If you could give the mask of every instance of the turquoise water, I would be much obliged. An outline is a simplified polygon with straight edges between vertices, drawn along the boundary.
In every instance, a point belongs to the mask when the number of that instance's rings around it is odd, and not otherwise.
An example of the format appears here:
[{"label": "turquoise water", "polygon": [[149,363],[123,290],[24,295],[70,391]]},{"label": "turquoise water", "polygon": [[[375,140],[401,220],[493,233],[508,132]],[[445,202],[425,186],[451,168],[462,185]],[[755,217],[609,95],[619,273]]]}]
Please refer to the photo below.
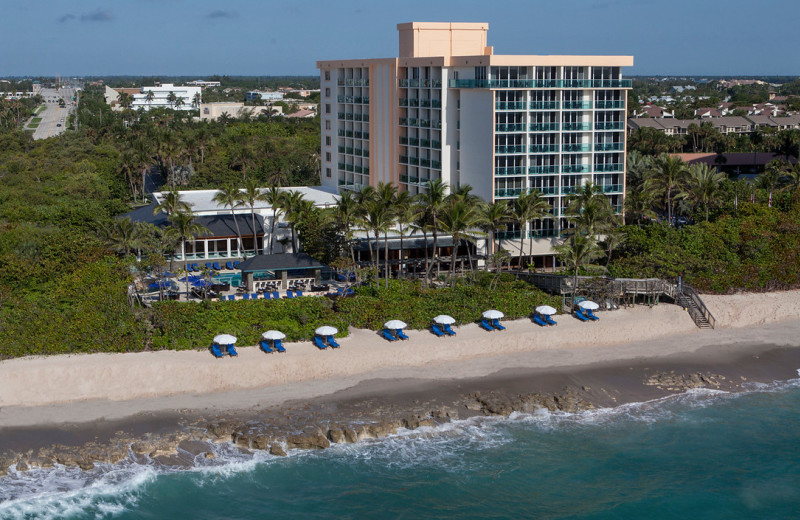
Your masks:
[{"label": "turquoise water", "polygon": [[220,445],[217,458],[190,471],[131,464],[99,469],[89,474],[59,468],[0,479],[0,518],[140,519],[359,518],[415,518],[666,519],[797,518],[800,514],[800,381],[771,385],[761,385],[742,395],[700,390],[658,401],[574,415],[547,413],[460,422],[436,429],[422,429],[374,442],[337,446],[325,451],[293,454],[286,458],[237,456],[228,447]]},{"label": "turquoise water", "polygon": [[241,283],[241,273],[230,274],[232,273],[221,273],[214,277],[214,278],[222,283],[230,283],[231,287],[238,287]]}]

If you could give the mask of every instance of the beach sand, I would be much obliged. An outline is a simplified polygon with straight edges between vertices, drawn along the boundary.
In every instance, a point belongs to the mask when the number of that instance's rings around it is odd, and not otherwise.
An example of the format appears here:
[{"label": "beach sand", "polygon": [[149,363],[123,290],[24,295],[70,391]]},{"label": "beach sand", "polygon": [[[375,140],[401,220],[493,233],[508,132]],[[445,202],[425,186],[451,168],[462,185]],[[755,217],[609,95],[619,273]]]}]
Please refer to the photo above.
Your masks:
[{"label": "beach sand", "polygon": [[388,343],[372,331],[353,329],[337,350],[320,351],[309,342],[286,344],[286,354],[265,354],[256,347],[240,347],[238,358],[215,359],[205,350],[33,357],[0,361],[0,428],[121,419],[139,414],[196,410],[219,412],[273,406],[292,400],[309,399],[342,391],[363,381],[417,379],[436,381],[483,377],[508,369],[523,370],[572,367],[637,359],[651,359],[691,352],[712,346],[735,355],[738,347],[771,346],[800,346],[800,291],[703,297],[717,321],[716,330],[698,330],[686,312],[674,305],[643,306],[600,313],[601,321],[586,324],[570,316],[558,316],[559,326],[542,328],[527,319],[504,322],[508,330],[488,333],[474,324],[458,327],[456,337],[437,338],[428,331],[408,331],[409,341]]}]

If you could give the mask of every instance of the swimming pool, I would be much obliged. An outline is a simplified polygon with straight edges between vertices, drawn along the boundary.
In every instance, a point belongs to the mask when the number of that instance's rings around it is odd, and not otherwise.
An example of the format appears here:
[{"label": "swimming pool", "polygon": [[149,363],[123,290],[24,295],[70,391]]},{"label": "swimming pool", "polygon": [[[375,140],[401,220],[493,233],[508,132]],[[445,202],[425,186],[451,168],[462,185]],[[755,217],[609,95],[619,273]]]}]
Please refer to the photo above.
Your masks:
[{"label": "swimming pool", "polygon": [[219,280],[222,284],[229,283],[233,287],[239,287],[241,284],[241,273],[223,273],[225,274],[220,274],[215,277],[215,280]]}]

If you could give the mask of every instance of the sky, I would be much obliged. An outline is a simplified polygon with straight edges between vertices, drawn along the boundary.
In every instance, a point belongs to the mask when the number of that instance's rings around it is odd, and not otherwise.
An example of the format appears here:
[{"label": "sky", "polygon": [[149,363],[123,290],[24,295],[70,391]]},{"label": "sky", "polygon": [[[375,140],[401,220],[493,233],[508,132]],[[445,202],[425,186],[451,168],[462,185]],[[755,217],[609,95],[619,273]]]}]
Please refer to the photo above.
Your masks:
[{"label": "sky", "polygon": [[405,0],[400,2],[380,0],[107,0],[0,0],[0,76],[192,75],[200,78],[214,74],[271,76],[278,75],[316,75],[315,61],[331,59],[396,57],[398,50],[396,24],[407,22],[489,22],[488,40],[498,54],[527,54],[634,55],[634,67],[622,71],[626,75],[800,75],[800,30],[800,0]]}]

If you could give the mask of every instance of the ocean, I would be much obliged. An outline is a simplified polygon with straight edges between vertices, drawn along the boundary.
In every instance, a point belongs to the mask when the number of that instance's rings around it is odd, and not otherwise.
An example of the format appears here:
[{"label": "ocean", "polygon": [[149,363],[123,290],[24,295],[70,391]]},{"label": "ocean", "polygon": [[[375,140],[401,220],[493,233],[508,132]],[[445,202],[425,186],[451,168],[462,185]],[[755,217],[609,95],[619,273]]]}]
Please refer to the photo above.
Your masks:
[{"label": "ocean", "polygon": [[60,467],[10,474],[0,480],[0,519],[108,519],[407,518],[666,519],[779,519],[800,517],[800,379],[775,384],[752,384],[747,392],[736,394],[700,389],[658,400],[575,414],[558,413],[514,414],[508,418],[478,418],[406,432],[387,438],[313,452],[296,452],[283,459],[265,454],[243,455],[226,445],[215,446],[215,459],[199,458],[191,470],[144,464],[101,465],[89,472]]}]

